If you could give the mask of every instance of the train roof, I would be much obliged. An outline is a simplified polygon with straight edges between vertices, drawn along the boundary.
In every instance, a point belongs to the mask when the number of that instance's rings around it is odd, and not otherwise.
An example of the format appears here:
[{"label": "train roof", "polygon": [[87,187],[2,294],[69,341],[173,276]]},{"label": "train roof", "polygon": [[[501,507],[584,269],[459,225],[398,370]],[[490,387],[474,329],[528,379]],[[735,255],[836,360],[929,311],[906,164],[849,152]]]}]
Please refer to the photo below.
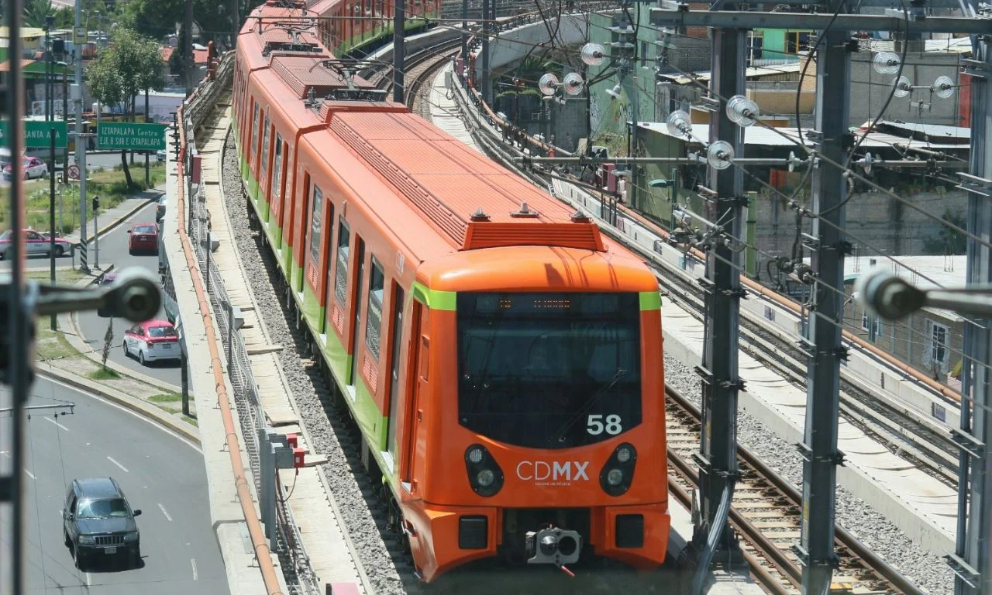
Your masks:
[{"label": "train roof", "polygon": [[[537,187],[397,104],[389,101],[371,83],[355,75],[357,65],[331,57],[326,48],[319,59],[304,52],[272,53],[261,85],[275,100],[272,105],[298,126],[327,124],[329,129],[306,133],[305,138],[332,168],[336,166],[327,156],[337,154],[334,145],[347,147],[361,164],[346,171],[349,177],[366,176],[379,182],[373,186],[401,197],[411,214],[424,220],[454,251],[509,246],[553,246],[603,252],[607,248],[596,224]],[[245,35],[251,28],[246,26],[240,41],[255,37],[243,47],[252,53],[262,53],[263,27],[255,28],[256,36]],[[269,22],[280,8],[268,3],[253,12],[259,22]],[[406,238],[405,243],[417,253],[418,238]],[[249,63],[260,64],[253,55]],[[283,39],[272,33],[272,39]]]}]

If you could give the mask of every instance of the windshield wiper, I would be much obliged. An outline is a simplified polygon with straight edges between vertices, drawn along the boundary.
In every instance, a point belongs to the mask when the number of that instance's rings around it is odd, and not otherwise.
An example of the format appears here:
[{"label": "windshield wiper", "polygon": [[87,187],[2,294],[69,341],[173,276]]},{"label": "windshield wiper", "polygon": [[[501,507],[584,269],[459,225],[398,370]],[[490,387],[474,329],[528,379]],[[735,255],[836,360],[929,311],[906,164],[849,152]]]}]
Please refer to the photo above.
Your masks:
[{"label": "windshield wiper", "polygon": [[598,391],[576,412],[553,434],[552,440],[560,442],[564,440],[564,434],[573,426],[605,395],[612,389],[627,372],[625,369],[618,369],[610,383]]}]

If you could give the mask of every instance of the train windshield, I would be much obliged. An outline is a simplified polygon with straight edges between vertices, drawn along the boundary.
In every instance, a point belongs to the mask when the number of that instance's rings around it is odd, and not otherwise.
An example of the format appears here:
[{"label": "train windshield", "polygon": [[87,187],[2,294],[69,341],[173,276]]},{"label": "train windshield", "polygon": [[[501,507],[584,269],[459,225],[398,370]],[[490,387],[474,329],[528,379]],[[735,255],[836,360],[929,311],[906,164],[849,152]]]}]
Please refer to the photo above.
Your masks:
[{"label": "train windshield", "polygon": [[580,446],[607,440],[641,424],[641,379],[639,302],[637,293],[459,293],[457,298],[459,397],[459,423],[466,428],[503,443],[523,447],[556,449]]}]

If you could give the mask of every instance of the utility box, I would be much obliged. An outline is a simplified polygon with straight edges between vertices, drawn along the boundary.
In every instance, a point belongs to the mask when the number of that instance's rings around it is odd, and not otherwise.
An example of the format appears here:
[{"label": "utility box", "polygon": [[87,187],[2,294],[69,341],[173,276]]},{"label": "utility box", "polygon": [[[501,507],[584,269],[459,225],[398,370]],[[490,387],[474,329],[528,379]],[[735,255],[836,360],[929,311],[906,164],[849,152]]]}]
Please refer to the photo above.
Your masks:
[{"label": "utility box", "polygon": [[293,448],[294,467],[298,469],[305,466],[305,453],[304,449],[296,447],[298,448]]},{"label": "utility box", "polygon": [[195,184],[199,184],[201,179],[201,175],[202,157],[198,154],[192,156],[192,182]]}]

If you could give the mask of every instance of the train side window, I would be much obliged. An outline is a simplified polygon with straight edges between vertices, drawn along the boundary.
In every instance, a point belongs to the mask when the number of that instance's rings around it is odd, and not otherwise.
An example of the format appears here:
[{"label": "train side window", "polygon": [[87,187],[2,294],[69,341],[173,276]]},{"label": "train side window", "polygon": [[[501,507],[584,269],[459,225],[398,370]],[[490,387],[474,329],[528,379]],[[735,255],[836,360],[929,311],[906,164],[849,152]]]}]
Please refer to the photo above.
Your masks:
[{"label": "train side window", "polygon": [[373,255],[372,260],[372,269],[370,277],[370,286],[368,298],[368,307],[366,319],[366,346],[375,361],[379,362],[380,354],[381,316],[384,288],[384,273],[381,265]]},{"label": "train side window", "polygon": [[272,195],[274,200],[279,201],[281,197],[281,182],[284,156],[283,149],[283,144],[281,135],[277,133],[275,136],[275,146],[274,169]]},{"label": "train side window", "polygon": [[344,307],[347,294],[348,267],[350,247],[350,229],[342,216],[339,221],[339,231],[337,247],[335,282],[335,299]]},{"label": "train side window", "polygon": [[254,103],[252,126],[249,132],[249,136],[248,143],[245,144],[248,151],[248,159],[251,160],[251,147],[257,143],[258,139],[259,108],[259,103],[255,102]]},{"label": "train side window", "polygon": [[270,129],[270,122],[268,117],[266,116],[264,120],[264,125],[262,142],[261,159],[260,175],[264,176],[268,170],[268,166]]},{"label": "train side window", "polygon": [[334,256],[333,249],[334,231],[333,227],[335,219],[335,206],[330,198],[328,201],[329,210],[328,221],[328,239],[326,259],[325,296],[323,304],[325,308],[325,315],[324,334],[330,334],[330,330],[333,326],[333,309],[331,306],[331,293],[333,289],[332,282],[333,276]]},{"label": "train side window", "polygon": [[319,253],[322,225],[322,215],[323,199],[321,189],[314,183],[311,205],[311,223],[309,243],[309,249],[310,261],[315,267],[319,262]]}]

